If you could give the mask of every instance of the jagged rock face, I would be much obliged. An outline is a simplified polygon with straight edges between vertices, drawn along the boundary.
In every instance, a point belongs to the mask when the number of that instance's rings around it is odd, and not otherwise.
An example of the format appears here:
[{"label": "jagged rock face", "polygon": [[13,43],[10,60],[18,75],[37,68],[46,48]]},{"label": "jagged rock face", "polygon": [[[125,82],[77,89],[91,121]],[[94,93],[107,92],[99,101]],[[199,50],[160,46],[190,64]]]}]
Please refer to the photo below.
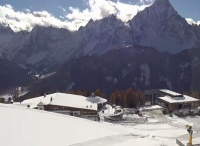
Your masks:
[{"label": "jagged rock face", "polygon": [[3,48],[2,56],[12,61],[23,64],[27,64],[45,68],[46,67],[56,64],[66,59],[64,58],[69,55],[67,54],[69,50],[71,45],[67,45],[70,41],[71,43],[72,33],[65,29],[59,29],[51,27],[44,27],[36,26],[30,33],[26,32],[23,32],[15,33],[11,36],[10,41],[2,46]]},{"label": "jagged rock face", "polygon": [[129,22],[132,29],[133,37],[136,44],[140,44],[141,45],[154,47],[159,50],[162,51],[166,51],[172,53],[177,53],[185,49],[186,49],[200,46],[196,44],[198,44],[200,39],[200,35],[195,32],[200,32],[199,26],[195,28],[195,27],[188,24],[185,19],[180,16],[174,9],[168,0],[156,0],[154,4],[151,6],[140,12]]},{"label": "jagged rock face", "polygon": [[65,29],[59,29],[51,27],[43,27],[37,26],[30,32],[23,32],[15,33],[8,27],[0,27],[0,57],[8,59],[14,62],[33,66],[47,70],[55,66],[59,66],[64,62],[70,59],[90,54],[95,54],[102,55],[110,50],[117,49],[123,46],[139,45],[153,47],[160,51],[165,51],[173,54],[182,51],[182,50],[200,46],[200,27],[198,26],[188,24],[185,19],[178,15],[168,0],[156,0],[153,5],[138,13],[133,19],[126,23],[126,24],[112,15],[101,20],[96,21],[90,20],[88,24],[84,27],[81,27],[77,32],[71,32]]},{"label": "jagged rock face", "polygon": [[4,49],[4,46],[10,42],[10,40],[14,34],[14,33],[9,26],[8,26],[4,24],[0,24],[0,58],[2,56],[2,52],[4,51],[3,47]]},{"label": "jagged rock face", "polygon": [[82,50],[83,55],[85,55],[93,53],[99,54],[103,54],[112,49],[118,47],[116,46],[121,46],[124,44],[123,40],[125,40],[130,43],[132,42],[131,35],[129,32],[129,31],[125,26],[123,22],[115,17],[114,15],[110,15],[110,16],[105,18],[101,20],[96,21],[90,20],[88,24],[83,28],[81,28],[77,34],[81,39],[80,43],[82,48],[81,52]]}]

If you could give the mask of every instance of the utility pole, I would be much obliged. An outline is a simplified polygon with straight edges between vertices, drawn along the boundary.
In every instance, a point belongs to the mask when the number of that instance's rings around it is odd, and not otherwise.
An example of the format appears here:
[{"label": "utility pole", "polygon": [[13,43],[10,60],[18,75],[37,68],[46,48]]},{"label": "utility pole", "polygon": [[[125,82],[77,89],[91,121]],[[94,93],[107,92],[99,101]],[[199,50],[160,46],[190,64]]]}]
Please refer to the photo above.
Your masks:
[{"label": "utility pole", "polygon": [[[19,87],[15,88],[14,93],[14,100],[16,100],[12,102],[17,102],[18,96],[18,88]],[[12,99],[13,99],[13,98],[12,97]]]},{"label": "utility pole", "polygon": [[151,90],[152,96],[152,106],[154,104],[153,99],[153,92],[155,91]]},{"label": "utility pole", "polygon": [[15,90],[15,99],[16,101],[14,102],[19,102],[19,96],[21,93],[21,87],[17,87]]}]

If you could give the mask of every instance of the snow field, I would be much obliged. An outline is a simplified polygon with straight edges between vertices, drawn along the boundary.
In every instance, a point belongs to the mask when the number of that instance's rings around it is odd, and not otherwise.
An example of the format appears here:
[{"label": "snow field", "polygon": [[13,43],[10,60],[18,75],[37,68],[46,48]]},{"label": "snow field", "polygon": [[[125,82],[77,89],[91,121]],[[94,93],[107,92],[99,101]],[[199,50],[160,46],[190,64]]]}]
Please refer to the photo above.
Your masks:
[{"label": "snow field", "polygon": [[[85,119],[64,115],[31,109],[25,107],[21,107],[16,105],[6,105],[0,104],[0,117],[1,121],[0,130],[0,136],[1,138],[0,145],[11,146],[15,145],[26,146],[46,145],[51,146],[59,145],[60,146],[126,146],[130,146],[135,144],[143,146],[158,146],[162,145],[171,146],[176,146],[176,138],[187,133],[186,129],[177,127],[171,126],[166,123],[153,123],[147,122],[147,124],[130,125],[124,123],[124,125],[110,123],[104,122],[96,122]],[[180,122],[178,118],[177,121]]]}]

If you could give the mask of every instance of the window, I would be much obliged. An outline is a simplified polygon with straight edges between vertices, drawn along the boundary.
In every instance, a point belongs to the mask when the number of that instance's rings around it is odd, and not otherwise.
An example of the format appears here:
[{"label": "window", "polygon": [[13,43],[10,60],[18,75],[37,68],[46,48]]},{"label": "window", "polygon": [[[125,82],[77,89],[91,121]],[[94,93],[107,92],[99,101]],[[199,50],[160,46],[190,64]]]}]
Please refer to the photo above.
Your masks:
[{"label": "window", "polygon": [[92,108],[92,105],[90,105],[90,108]]},{"label": "window", "polygon": [[86,107],[87,108],[88,108],[87,104]]}]

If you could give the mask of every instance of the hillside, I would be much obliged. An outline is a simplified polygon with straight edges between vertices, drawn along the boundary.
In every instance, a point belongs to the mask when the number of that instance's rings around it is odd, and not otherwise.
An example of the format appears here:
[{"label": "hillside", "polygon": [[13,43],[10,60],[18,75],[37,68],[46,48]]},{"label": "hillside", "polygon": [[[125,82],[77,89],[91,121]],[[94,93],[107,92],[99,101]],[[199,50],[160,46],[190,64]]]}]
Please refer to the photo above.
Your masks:
[{"label": "hillside", "polygon": [[24,69],[17,65],[9,61],[0,59],[0,82],[1,80],[0,87],[0,91],[2,90],[9,89],[15,87],[26,85],[33,81],[32,77],[28,74],[28,70]]},{"label": "hillside", "polygon": [[200,70],[200,49],[191,49],[183,51],[181,53],[174,55],[167,53],[162,53],[152,48],[141,46],[130,46],[120,49],[112,50],[101,56],[94,55],[90,55],[86,56],[66,62],[60,69],[57,73],[50,77],[45,79],[31,87],[30,89],[34,94],[44,92],[54,92],[57,90],[61,91],[74,90],[87,90],[94,91],[95,89],[99,89],[104,92],[108,95],[115,90],[126,89],[130,87],[137,89],[146,90],[150,89],[165,88],[181,92],[192,90],[196,91],[200,91],[200,89],[198,85],[199,81],[198,75]]}]

